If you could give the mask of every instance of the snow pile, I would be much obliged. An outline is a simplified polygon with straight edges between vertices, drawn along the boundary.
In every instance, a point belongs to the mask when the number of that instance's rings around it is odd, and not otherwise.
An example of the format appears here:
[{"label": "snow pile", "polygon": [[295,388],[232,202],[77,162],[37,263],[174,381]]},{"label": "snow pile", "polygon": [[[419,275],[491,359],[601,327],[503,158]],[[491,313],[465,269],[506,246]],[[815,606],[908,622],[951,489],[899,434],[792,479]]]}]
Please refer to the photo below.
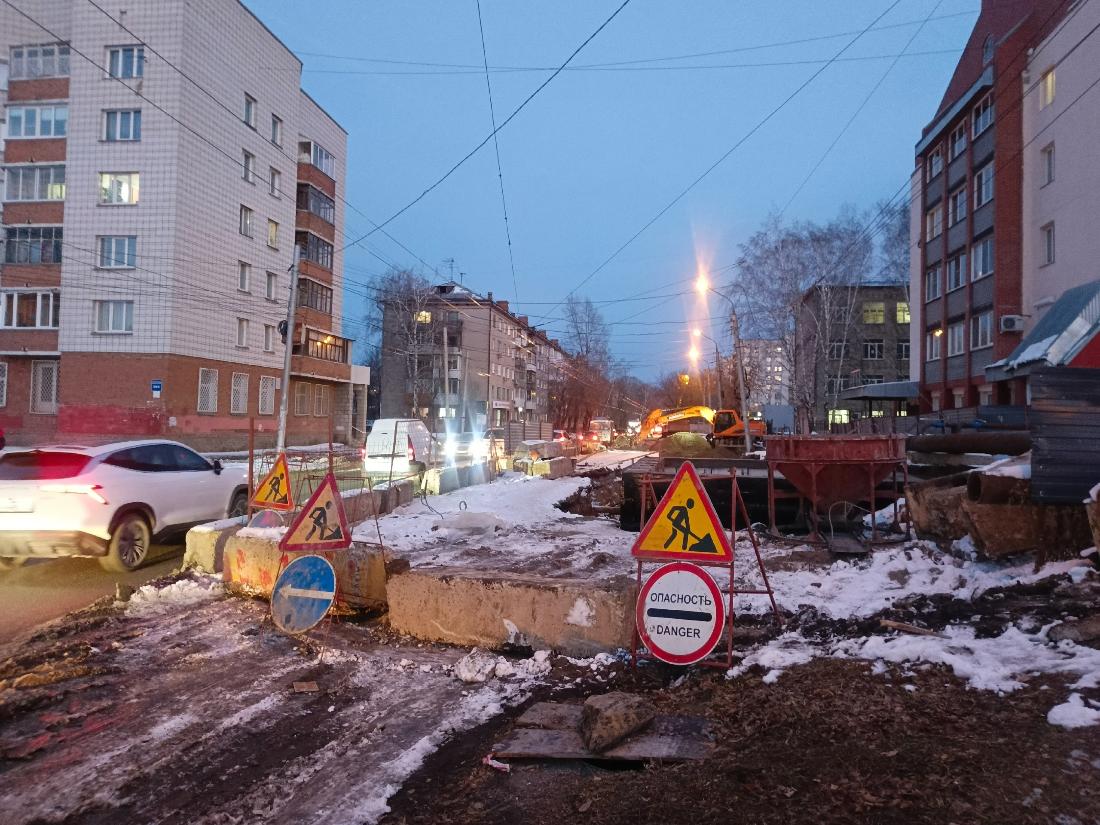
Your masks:
[{"label": "snow pile", "polygon": [[987,465],[979,469],[980,474],[1001,477],[1009,477],[1028,481],[1031,477],[1031,455],[1030,451],[1021,455],[1007,457]]},{"label": "snow pile", "polygon": [[224,592],[217,577],[210,577],[204,581],[191,578],[181,579],[163,587],[152,584],[145,585],[132,594],[127,607],[127,615],[140,617],[163,614],[184,607],[192,606],[216,599],[222,596]]},{"label": "snow pile", "polygon": [[752,667],[758,665],[766,669],[763,679],[764,684],[773,684],[785,669],[810,662],[813,659],[824,654],[820,648],[815,646],[796,632],[787,632],[768,644],[758,647],[745,656],[741,663],[727,671],[727,678],[732,679],[744,674]]},{"label": "snow pile", "polygon": [[595,615],[595,611],[591,603],[583,597],[577,597],[565,619],[566,624],[583,627],[590,627],[593,619]]},{"label": "snow pile", "polygon": [[516,661],[474,648],[471,652],[454,664],[453,669],[454,676],[463,682],[469,684],[483,683],[492,677],[499,679],[516,677],[528,683],[550,672],[549,651],[543,650],[535,652],[531,658]]},{"label": "snow pile", "polygon": [[1055,706],[1048,712],[1047,720],[1050,724],[1070,728],[1088,727],[1100,723],[1100,711],[1088,706],[1079,694],[1073,693],[1065,703]]}]

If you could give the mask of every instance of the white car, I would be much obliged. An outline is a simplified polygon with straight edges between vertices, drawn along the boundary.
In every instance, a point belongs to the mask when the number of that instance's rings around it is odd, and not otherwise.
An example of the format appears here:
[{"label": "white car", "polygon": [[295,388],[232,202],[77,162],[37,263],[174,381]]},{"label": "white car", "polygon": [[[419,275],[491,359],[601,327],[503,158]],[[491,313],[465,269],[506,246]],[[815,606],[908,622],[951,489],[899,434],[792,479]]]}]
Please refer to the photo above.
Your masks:
[{"label": "white car", "polygon": [[442,447],[419,419],[380,419],[375,423],[367,437],[363,455],[363,469],[365,473],[391,474],[395,477],[403,477],[423,472],[427,467],[436,466],[443,458]]},{"label": "white car", "polygon": [[133,570],[145,562],[151,542],[205,522],[247,512],[247,470],[223,469],[219,461],[211,462],[188,447],[172,441],[152,440],[108,444],[96,447],[58,446],[13,450],[0,454],[0,566],[14,566],[29,558],[77,556],[98,557],[103,568],[113,571]]}]

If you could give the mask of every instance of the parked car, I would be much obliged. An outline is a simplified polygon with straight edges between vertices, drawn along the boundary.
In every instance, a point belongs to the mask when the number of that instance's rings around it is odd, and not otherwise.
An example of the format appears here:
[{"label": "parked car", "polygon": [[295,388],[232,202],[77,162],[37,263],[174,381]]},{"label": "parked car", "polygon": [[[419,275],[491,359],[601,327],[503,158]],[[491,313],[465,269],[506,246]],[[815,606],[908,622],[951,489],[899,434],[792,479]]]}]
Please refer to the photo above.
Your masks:
[{"label": "parked car", "polygon": [[593,453],[598,451],[604,447],[600,434],[593,431],[584,435],[581,439],[578,446],[581,453]]},{"label": "parked car", "polygon": [[60,446],[9,450],[0,456],[0,565],[10,567],[34,557],[96,556],[105,569],[118,572],[132,570],[145,563],[151,543],[201,523],[247,512],[247,469],[224,469],[218,460],[211,462],[188,447],[172,441],[153,440],[106,444],[98,447]]},{"label": "parked car", "polygon": [[365,473],[390,474],[396,477],[412,475],[422,472],[428,467],[440,463],[444,457],[442,444],[438,443],[420,419],[401,419],[389,418],[376,421],[367,438],[363,454],[363,468]]},{"label": "parked car", "polygon": [[488,460],[492,449],[492,439],[487,434],[472,432],[448,433],[443,440],[443,452],[446,464],[450,465],[461,464],[482,463]]}]

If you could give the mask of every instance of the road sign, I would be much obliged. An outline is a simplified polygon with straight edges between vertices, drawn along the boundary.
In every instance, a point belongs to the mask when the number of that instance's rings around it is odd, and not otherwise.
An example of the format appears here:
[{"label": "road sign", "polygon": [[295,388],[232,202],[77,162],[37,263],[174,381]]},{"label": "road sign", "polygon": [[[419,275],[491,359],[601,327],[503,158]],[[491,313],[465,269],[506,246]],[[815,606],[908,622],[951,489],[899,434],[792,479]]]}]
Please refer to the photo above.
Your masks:
[{"label": "road sign", "polygon": [[319,556],[304,556],[295,559],[286,566],[275,583],[271,599],[272,618],[276,626],[285,633],[302,633],[314,627],[325,615],[334,602],[336,591],[335,571],[327,560]]},{"label": "road sign", "polygon": [[636,539],[632,548],[632,555],[641,558],[688,560],[727,563],[733,560],[733,552],[723,527],[693,465],[689,462],[684,462],[659,503]]},{"label": "road sign", "polygon": [[725,621],[725,609],[722,595],[713,578],[701,567],[691,563],[677,561],[658,568],[643,585],[638,597],[636,619],[639,636],[654,657],[671,664],[686,665],[700,661],[710,654],[721,637]]},{"label": "road sign", "polygon": [[280,550],[327,550],[348,548],[351,543],[351,536],[341,498],[334,476],[328,472],[280,542]]},{"label": "road sign", "polygon": [[253,507],[287,511],[294,509],[293,496],[285,453],[279,453],[272,468],[255,489],[251,503]]}]

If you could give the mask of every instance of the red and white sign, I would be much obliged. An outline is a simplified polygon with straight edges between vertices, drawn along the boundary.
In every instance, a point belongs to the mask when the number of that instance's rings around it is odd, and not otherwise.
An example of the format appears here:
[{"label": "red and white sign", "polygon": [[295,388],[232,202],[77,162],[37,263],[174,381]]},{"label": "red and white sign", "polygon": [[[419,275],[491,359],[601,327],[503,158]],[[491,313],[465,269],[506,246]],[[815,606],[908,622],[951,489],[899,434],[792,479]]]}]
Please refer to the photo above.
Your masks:
[{"label": "red and white sign", "polygon": [[722,594],[713,578],[700,566],[686,562],[674,562],[658,568],[643,585],[639,594],[636,613],[637,629],[644,644],[656,659],[675,665],[689,665],[706,658],[718,643],[725,624],[725,608]]}]

